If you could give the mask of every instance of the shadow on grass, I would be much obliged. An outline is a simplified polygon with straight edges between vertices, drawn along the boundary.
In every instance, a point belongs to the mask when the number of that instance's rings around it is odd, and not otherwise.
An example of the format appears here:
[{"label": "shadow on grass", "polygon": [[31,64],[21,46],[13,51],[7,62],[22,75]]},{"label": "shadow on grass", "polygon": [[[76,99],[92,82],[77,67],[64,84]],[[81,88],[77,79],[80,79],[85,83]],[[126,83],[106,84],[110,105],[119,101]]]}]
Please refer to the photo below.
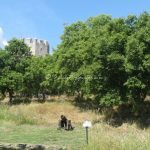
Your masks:
[{"label": "shadow on grass", "polygon": [[[149,101],[145,101],[141,104],[139,106],[137,110],[138,111],[133,111],[133,105],[129,104],[124,104],[114,107],[107,108],[105,107],[100,106],[97,101],[95,101],[89,98],[85,99],[82,99],[76,98],[74,102],[72,103],[77,107],[79,107],[81,111],[90,110],[91,110],[96,113],[103,114],[105,116],[103,121],[112,126],[117,127],[121,126],[123,123],[127,123],[131,124],[136,123],[138,127],[142,129],[149,128],[150,126],[150,103]],[[95,120],[94,123],[98,123],[102,121],[100,120]]]},{"label": "shadow on grass", "polygon": [[45,98],[44,101],[42,98],[38,98],[24,97],[13,97],[12,101],[10,104],[8,101],[8,104],[13,105],[28,104],[30,104],[32,102],[45,103],[46,102]]},{"label": "shadow on grass", "polygon": [[150,103],[148,102],[144,102],[144,103],[140,105],[139,109],[137,111],[133,111],[133,106],[128,104],[129,105],[121,105],[116,108],[117,109],[111,108],[113,109],[107,109],[104,114],[105,114],[105,121],[109,124],[116,127],[120,126],[124,123],[128,123],[131,124],[136,123],[137,126],[142,129],[150,127]]},{"label": "shadow on grass", "polygon": [[83,98],[79,98],[77,96],[73,102],[72,100],[73,105],[80,108],[81,111],[90,110],[97,112],[99,112],[103,109],[100,109],[103,107],[100,108],[99,102],[97,102],[97,101],[90,98],[85,98],[87,99]]}]

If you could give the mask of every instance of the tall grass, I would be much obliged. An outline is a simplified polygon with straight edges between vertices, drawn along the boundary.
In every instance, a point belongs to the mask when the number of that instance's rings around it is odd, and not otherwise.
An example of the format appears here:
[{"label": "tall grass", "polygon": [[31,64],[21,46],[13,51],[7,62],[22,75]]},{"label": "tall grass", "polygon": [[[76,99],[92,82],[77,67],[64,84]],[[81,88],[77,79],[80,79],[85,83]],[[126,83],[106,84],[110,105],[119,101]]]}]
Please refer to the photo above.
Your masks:
[{"label": "tall grass", "polygon": [[67,102],[55,102],[51,103],[43,103],[45,104],[37,103],[33,103],[26,105],[25,104],[17,105],[12,106],[0,105],[0,120],[7,121],[11,121],[17,124],[40,124],[44,125],[57,124],[59,119],[62,114],[66,116],[68,118],[72,120],[72,123],[76,124],[80,124],[85,120],[89,119],[90,120],[98,120],[101,116],[98,115],[93,112],[89,111],[85,111],[85,112],[82,111],[78,108],[72,105],[71,103]]},{"label": "tall grass", "polygon": [[35,119],[31,118],[30,118],[20,111],[19,113],[16,113],[11,110],[11,107],[10,107],[6,105],[1,105],[0,108],[0,121],[11,122],[13,122],[19,125],[20,123],[20,125],[23,124],[28,124],[32,125],[37,123],[37,121]]},{"label": "tall grass", "polygon": [[102,123],[94,126],[90,131],[90,135],[89,144],[84,147],[83,149],[86,150],[149,150],[150,148],[150,129],[144,130],[139,129],[134,125],[123,124],[121,127],[117,128],[112,127]]}]

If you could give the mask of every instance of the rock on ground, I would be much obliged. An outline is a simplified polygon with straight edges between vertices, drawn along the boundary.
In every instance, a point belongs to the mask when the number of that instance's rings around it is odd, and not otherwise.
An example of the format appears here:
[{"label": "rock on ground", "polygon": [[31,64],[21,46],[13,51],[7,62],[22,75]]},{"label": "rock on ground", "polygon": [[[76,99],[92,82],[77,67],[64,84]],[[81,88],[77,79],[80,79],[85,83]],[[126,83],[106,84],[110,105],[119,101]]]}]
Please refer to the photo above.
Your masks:
[{"label": "rock on ground", "polygon": [[53,145],[51,146],[44,145],[38,144],[0,144],[0,150],[67,150],[67,148]]}]

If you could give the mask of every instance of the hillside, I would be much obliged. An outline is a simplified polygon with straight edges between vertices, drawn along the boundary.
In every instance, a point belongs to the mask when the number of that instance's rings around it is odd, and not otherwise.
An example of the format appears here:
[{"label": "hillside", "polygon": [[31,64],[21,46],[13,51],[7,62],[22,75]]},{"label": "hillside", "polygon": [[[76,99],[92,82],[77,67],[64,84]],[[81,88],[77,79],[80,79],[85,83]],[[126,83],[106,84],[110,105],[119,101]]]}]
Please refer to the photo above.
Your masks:
[{"label": "hillside", "polygon": [[[68,102],[62,101],[63,102],[58,101],[58,102],[45,103],[43,104],[37,103],[33,103],[26,105],[2,106],[1,105],[0,112],[0,142],[5,143],[24,143],[52,145],[66,146],[70,150],[77,150],[81,149],[86,150],[100,150],[98,149],[107,150],[111,149],[116,150],[128,149],[137,150],[137,149],[141,150],[150,149],[150,129],[148,128],[143,130],[138,128],[135,123],[129,124],[125,123],[121,126],[117,128],[111,126],[101,121],[103,116],[90,111],[84,111]],[[65,115],[70,119],[71,119],[75,128],[73,131],[57,130],[57,122],[61,114]],[[85,136],[85,130],[82,126],[83,121],[87,119],[92,120],[92,127],[89,131],[89,145],[86,145]]]}]

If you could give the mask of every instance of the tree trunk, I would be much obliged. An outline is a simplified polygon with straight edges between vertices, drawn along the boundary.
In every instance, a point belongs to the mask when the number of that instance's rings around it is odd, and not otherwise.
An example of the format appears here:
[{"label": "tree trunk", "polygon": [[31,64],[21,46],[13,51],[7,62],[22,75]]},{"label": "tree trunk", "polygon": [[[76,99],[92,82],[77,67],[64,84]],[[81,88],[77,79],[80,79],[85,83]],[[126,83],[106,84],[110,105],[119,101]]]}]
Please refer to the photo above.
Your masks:
[{"label": "tree trunk", "polygon": [[45,93],[43,91],[42,96],[44,102],[45,100]]},{"label": "tree trunk", "polygon": [[12,104],[13,96],[13,91],[10,90],[9,93],[9,104]]}]

